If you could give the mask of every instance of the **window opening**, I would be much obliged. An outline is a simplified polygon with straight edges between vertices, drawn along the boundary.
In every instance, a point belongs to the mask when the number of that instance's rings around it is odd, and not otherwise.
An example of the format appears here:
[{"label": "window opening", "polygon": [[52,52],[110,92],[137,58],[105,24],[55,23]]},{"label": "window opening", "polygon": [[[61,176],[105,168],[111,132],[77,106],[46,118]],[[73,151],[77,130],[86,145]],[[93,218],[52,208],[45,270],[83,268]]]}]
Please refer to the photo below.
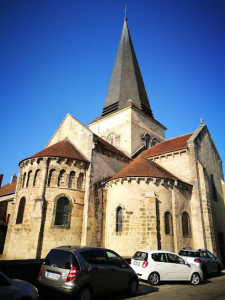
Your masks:
[{"label": "window opening", "polygon": [[57,201],[55,211],[55,218],[54,225],[67,226],[69,226],[70,218],[70,201],[65,197],[60,197]]},{"label": "window opening", "polygon": [[123,218],[123,211],[122,207],[118,207],[116,213],[116,232],[122,232]]}]

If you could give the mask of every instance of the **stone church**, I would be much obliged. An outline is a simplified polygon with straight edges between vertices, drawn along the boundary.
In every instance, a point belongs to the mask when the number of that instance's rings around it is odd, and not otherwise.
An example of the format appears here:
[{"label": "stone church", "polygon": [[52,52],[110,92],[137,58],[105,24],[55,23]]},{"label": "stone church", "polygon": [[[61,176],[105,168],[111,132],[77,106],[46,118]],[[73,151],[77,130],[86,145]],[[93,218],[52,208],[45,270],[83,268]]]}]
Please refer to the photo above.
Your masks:
[{"label": "stone church", "polygon": [[194,132],[170,139],[165,139],[166,127],[154,118],[149,102],[125,17],[120,41],[106,98],[102,113],[86,127],[68,113],[43,150],[24,159],[19,164],[18,180],[13,177],[11,182],[0,189],[1,220],[0,224],[2,249],[4,242],[3,259],[43,258],[52,247],[63,245],[87,245],[111,248],[123,256],[130,257],[139,249],[162,249],[177,252],[183,247],[206,248],[215,254],[225,263],[225,246],[224,242],[225,228],[225,210],[224,203],[225,187],[223,176],[221,159],[207,127],[202,120],[200,125]]}]

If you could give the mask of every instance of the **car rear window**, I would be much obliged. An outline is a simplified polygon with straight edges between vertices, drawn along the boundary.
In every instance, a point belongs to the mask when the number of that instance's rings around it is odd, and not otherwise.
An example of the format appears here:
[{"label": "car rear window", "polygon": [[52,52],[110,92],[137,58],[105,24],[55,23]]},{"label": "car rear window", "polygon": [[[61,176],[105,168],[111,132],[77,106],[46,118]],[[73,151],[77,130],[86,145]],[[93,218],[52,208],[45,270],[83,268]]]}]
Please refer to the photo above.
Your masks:
[{"label": "car rear window", "polygon": [[72,266],[79,265],[77,260],[74,254],[68,251],[62,250],[52,249],[47,256],[45,260],[45,265],[51,266],[54,265],[57,267],[66,269],[70,269]]},{"label": "car rear window", "polygon": [[183,256],[192,257],[199,257],[200,255],[200,253],[198,252],[191,251],[185,250],[181,250],[179,253],[179,255]]},{"label": "car rear window", "polygon": [[137,251],[133,257],[134,261],[135,260],[145,261],[148,260],[148,253],[139,251],[138,252]]}]

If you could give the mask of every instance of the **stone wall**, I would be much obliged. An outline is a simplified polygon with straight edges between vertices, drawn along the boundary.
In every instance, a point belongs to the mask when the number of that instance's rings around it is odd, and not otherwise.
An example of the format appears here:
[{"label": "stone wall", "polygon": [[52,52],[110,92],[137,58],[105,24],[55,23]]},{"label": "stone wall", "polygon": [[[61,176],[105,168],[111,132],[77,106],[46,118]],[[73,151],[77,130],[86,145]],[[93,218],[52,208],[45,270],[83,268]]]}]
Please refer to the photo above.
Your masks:
[{"label": "stone wall", "polygon": [[[106,187],[107,191],[107,198],[105,202],[106,219],[104,231],[105,235],[105,246],[114,250],[125,256],[131,256],[139,249],[160,249],[172,251],[179,249],[188,244],[192,244],[192,239],[189,235],[188,240],[182,236],[181,223],[181,214],[185,209],[190,215],[190,191],[185,187],[176,188],[176,199],[173,201],[174,184],[170,181],[165,182],[158,179],[138,178],[128,178],[127,180],[123,179],[116,181],[109,182]],[[116,232],[116,212],[118,207],[122,207],[123,211],[123,228],[122,232]],[[165,213],[168,212],[172,215],[173,220],[170,234],[165,234]]]},{"label": "stone wall", "polygon": [[165,140],[165,128],[154,119],[138,111],[130,105],[130,107],[128,107],[111,115],[107,116],[103,119],[89,125],[89,127],[92,131],[98,135],[111,143],[110,139],[112,134],[114,135],[115,139],[114,145],[117,147],[129,156],[133,155],[140,147],[144,145],[144,142],[142,138],[146,133],[150,134],[151,140],[154,136],[159,141]]}]

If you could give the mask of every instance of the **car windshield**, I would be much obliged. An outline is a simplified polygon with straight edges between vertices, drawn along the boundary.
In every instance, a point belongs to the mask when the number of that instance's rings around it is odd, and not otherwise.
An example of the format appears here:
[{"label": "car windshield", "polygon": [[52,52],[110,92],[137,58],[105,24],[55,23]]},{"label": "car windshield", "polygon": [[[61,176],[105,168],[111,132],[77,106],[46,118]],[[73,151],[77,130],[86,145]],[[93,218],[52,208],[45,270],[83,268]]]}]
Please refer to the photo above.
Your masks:
[{"label": "car windshield", "polygon": [[133,257],[134,260],[137,260],[144,261],[148,259],[148,254],[145,252],[138,251],[138,253],[137,251]]},{"label": "car windshield", "polygon": [[45,260],[45,265],[52,266],[52,265],[60,268],[69,269],[73,266],[78,265],[77,259],[76,258],[74,254],[68,251],[53,249],[52,249],[47,256]]},{"label": "car windshield", "polygon": [[200,253],[198,252],[191,251],[185,250],[181,250],[179,253],[179,255],[183,256],[192,257],[199,257],[200,255]]}]

